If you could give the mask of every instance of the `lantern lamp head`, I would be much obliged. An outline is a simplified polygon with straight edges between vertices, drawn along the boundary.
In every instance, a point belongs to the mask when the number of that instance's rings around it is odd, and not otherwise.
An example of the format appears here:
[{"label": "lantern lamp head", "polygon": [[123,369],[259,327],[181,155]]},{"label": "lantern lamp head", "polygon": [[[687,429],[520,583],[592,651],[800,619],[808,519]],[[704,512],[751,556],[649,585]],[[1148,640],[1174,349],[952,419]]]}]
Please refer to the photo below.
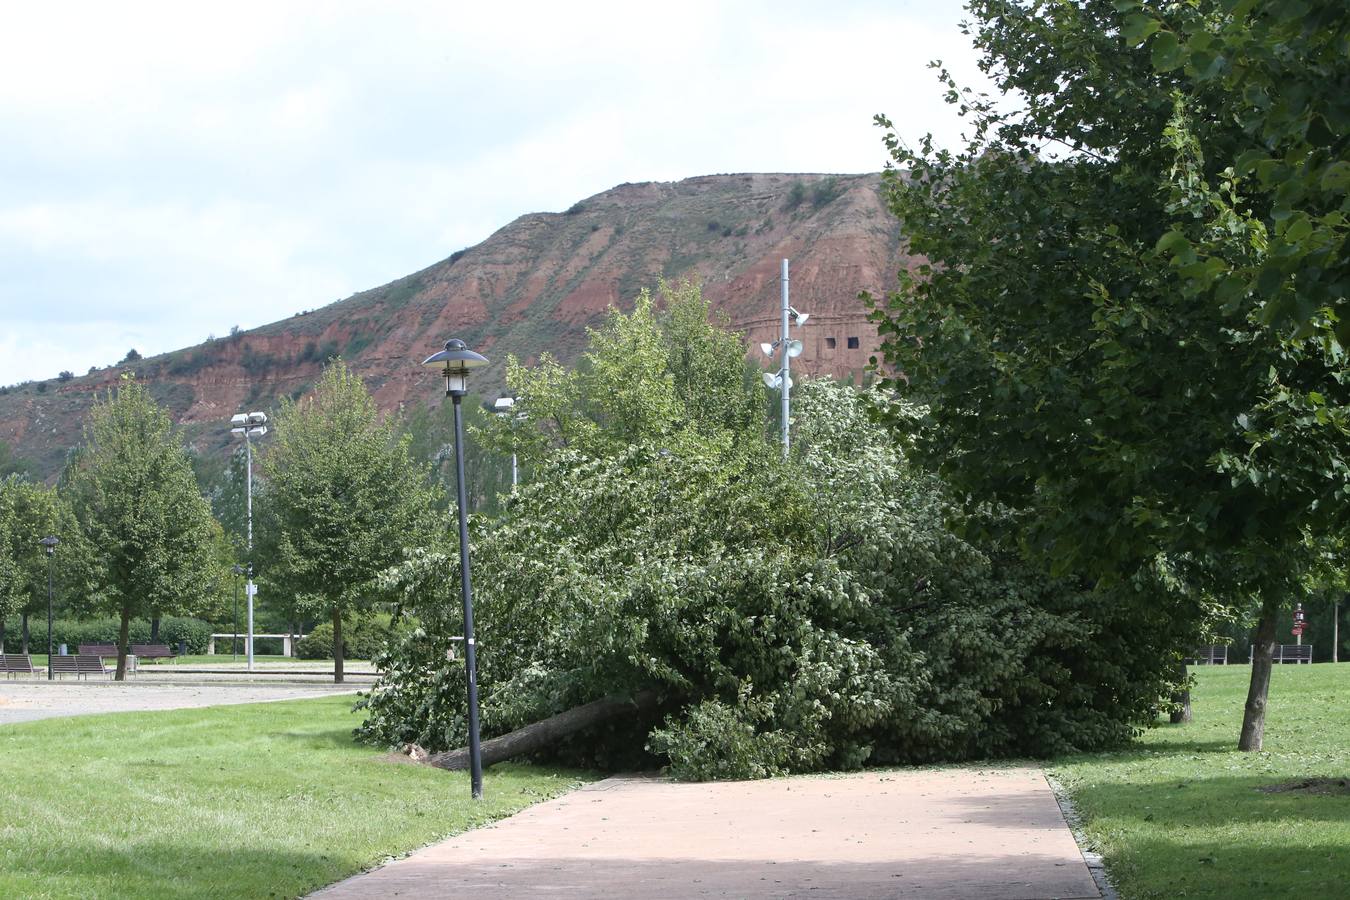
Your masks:
[{"label": "lantern lamp head", "polygon": [[53,555],[56,547],[59,543],[59,539],[55,536],[47,536],[40,540],[39,542],[45,549],[48,555]]},{"label": "lantern lamp head", "polygon": [[441,369],[445,379],[447,395],[462,397],[467,391],[467,378],[471,369],[486,366],[489,361],[484,357],[468,349],[464,341],[457,339],[447,340],[443,350],[427,358],[422,365]]}]

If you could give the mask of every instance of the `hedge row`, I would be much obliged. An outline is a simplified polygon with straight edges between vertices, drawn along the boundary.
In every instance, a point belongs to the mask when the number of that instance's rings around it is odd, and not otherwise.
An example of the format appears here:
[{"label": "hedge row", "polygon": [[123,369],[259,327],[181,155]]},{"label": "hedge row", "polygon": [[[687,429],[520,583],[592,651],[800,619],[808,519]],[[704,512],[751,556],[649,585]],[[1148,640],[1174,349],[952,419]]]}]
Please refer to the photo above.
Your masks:
[{"label": "hedge row", "polygon": [[[344,659],[354,659],[369,660],[386,648],[390,635],[388,616],[356,622],[344,621],[343,626]],[[303,659],[333,659],[333,629],[331,621],[319,624],[296,644],[296,656]]]},{"label": "hedge row", "polygon": [[[66,644],[70,653],[77,653],[78,645],[90,643],[116,643],[121,622],[115,618],[92,620],[57,620],[53,623],[52,640],[55,647]],[[208,622],[194,618],[170,617],[161,620],[158,642],[177,648],[179,641],[186,641],[188,654],[205,654],[213,628]],[[41,653],[46,651],[46,618],[30,617],[30,652]],[[16,618],[5,622],[5,647],[8,652],[17,652],[21,646],[20,620]],[[132,620],[129,627],[129,643],[150,643],[151,624],[148,620]]]}]

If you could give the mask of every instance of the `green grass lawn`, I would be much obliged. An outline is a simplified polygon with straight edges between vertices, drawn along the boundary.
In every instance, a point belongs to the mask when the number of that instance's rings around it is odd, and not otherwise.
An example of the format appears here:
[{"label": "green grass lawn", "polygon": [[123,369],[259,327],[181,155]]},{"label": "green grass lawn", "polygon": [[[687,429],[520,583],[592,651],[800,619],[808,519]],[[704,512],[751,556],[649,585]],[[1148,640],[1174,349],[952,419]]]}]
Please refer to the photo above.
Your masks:
[{"label": "green grass lawn", "polygon": [[1194,697],[1194,721],[1186,725],[1162,725],[1123,752],[1059,759],[1048,768],[1070,791],[1090,840],[1102,854],[1124,900],[1157,900],[1177,898],[1267,898],[1304,897],[1317,900],[1350,896],[1350,793],[1316,794],[1305,791],[1263,792],[1260,788],[1313,778],[1350,779],[1350,664],[1274,667],[1263,752],[1243,754],[1235,750],[1250,671],[1248,666],[1200,667]]},{"label": "green grass lawn", "polygon": [[98,715],[0,726],[0,898],[292,898],[439,838],[477,826],[563,791],[588,777],[580,773],[502,764],[486,771],[483,802],[470,801],[468,775],[383,761],[379,752],[352,742],[351,696],[165,712]]},{"label": "green grass lawn", "polygon": [[[241,652],[236,659],[229,653],[219,653],[214,655],[200,654],[190,654],[169,659],[149,660],[138,660],[138,666],[187,666],[209,664],[236,664],[240,666],[246,665],[247,659]],[[264,663],[305,664],[309,665],[322,664],[332,668],[332,660],[306,660],[278,655],[269,655],[255,654],[255,663]],[[346,659],[344,663],[344,669],[355,671],[365,671],[369,669],[370,661]],[[46,667],[48,658],[46,654],[31,654],[31,660],[35,667]],[[115,663],[115,657],[105,657],[106,663],[111,668]]]}]

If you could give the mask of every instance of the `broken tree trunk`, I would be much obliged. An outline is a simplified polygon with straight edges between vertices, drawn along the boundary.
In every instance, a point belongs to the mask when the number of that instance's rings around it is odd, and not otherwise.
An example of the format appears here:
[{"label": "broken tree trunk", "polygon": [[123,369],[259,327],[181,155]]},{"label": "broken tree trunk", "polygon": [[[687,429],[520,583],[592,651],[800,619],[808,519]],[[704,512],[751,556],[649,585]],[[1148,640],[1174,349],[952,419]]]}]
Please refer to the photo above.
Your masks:
[{"label": "broken tree trunk", "polygon": [[[481,742],[481,759],[484,766],[540,750],[575,732],[616,718],[654,708],[659,700],[654,691],[643,691],[631,697],[609,697],[582,705],[521,728],[502,736]],[[465,748],[426,755],[413,745],[411,755],[414,759],[446,770],[455,771],[467,769],[469,765],[469,750]]]}]

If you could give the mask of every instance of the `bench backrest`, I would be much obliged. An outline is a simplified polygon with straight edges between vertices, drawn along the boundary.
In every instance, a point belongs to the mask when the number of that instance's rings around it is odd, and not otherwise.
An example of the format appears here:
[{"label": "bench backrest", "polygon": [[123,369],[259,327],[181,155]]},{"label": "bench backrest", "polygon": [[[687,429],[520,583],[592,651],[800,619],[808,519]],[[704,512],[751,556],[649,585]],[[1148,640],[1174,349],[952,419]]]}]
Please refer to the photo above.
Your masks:
[{"label": "bench backrest", "polygon": [[51,670],[55,673],[75,673],[79,671],[76,660],[80,657],[72,656],[61,656],[59,655],[50,657],[49,662]]},{"label": "bench backrest", "polygon": [[111,656],[116,656],[118,652],[116,644],[110,643],[92,643],[88,644],[78,644],[78,651],[80,655],[94,655],[102,657]]},{"label": "bench backrest", "polygon": [[131,647],[131,653],[139,658],[147,659],[156,658],[168,658],[174,655],[169,646],[165,644],[133,644]]},{"label": "bench backrest", "polygon": [[96,655],[91,655],[81,654],[74,657],[77,671],[82,674],[87,674],[91,673],[100,674],[106,674],[106,670],[100,657]]},{"label": "bench backrest", "polygon": [[1311,660],[1313,648],[1311,644],[1293,645],[1277,645],[1274,656],[1278,660]]},{"label": "bench backrest", "polygon": [[4,654],[0,656],[0,670],[8,672],[34,673],[30,655],[22,654]]}]

